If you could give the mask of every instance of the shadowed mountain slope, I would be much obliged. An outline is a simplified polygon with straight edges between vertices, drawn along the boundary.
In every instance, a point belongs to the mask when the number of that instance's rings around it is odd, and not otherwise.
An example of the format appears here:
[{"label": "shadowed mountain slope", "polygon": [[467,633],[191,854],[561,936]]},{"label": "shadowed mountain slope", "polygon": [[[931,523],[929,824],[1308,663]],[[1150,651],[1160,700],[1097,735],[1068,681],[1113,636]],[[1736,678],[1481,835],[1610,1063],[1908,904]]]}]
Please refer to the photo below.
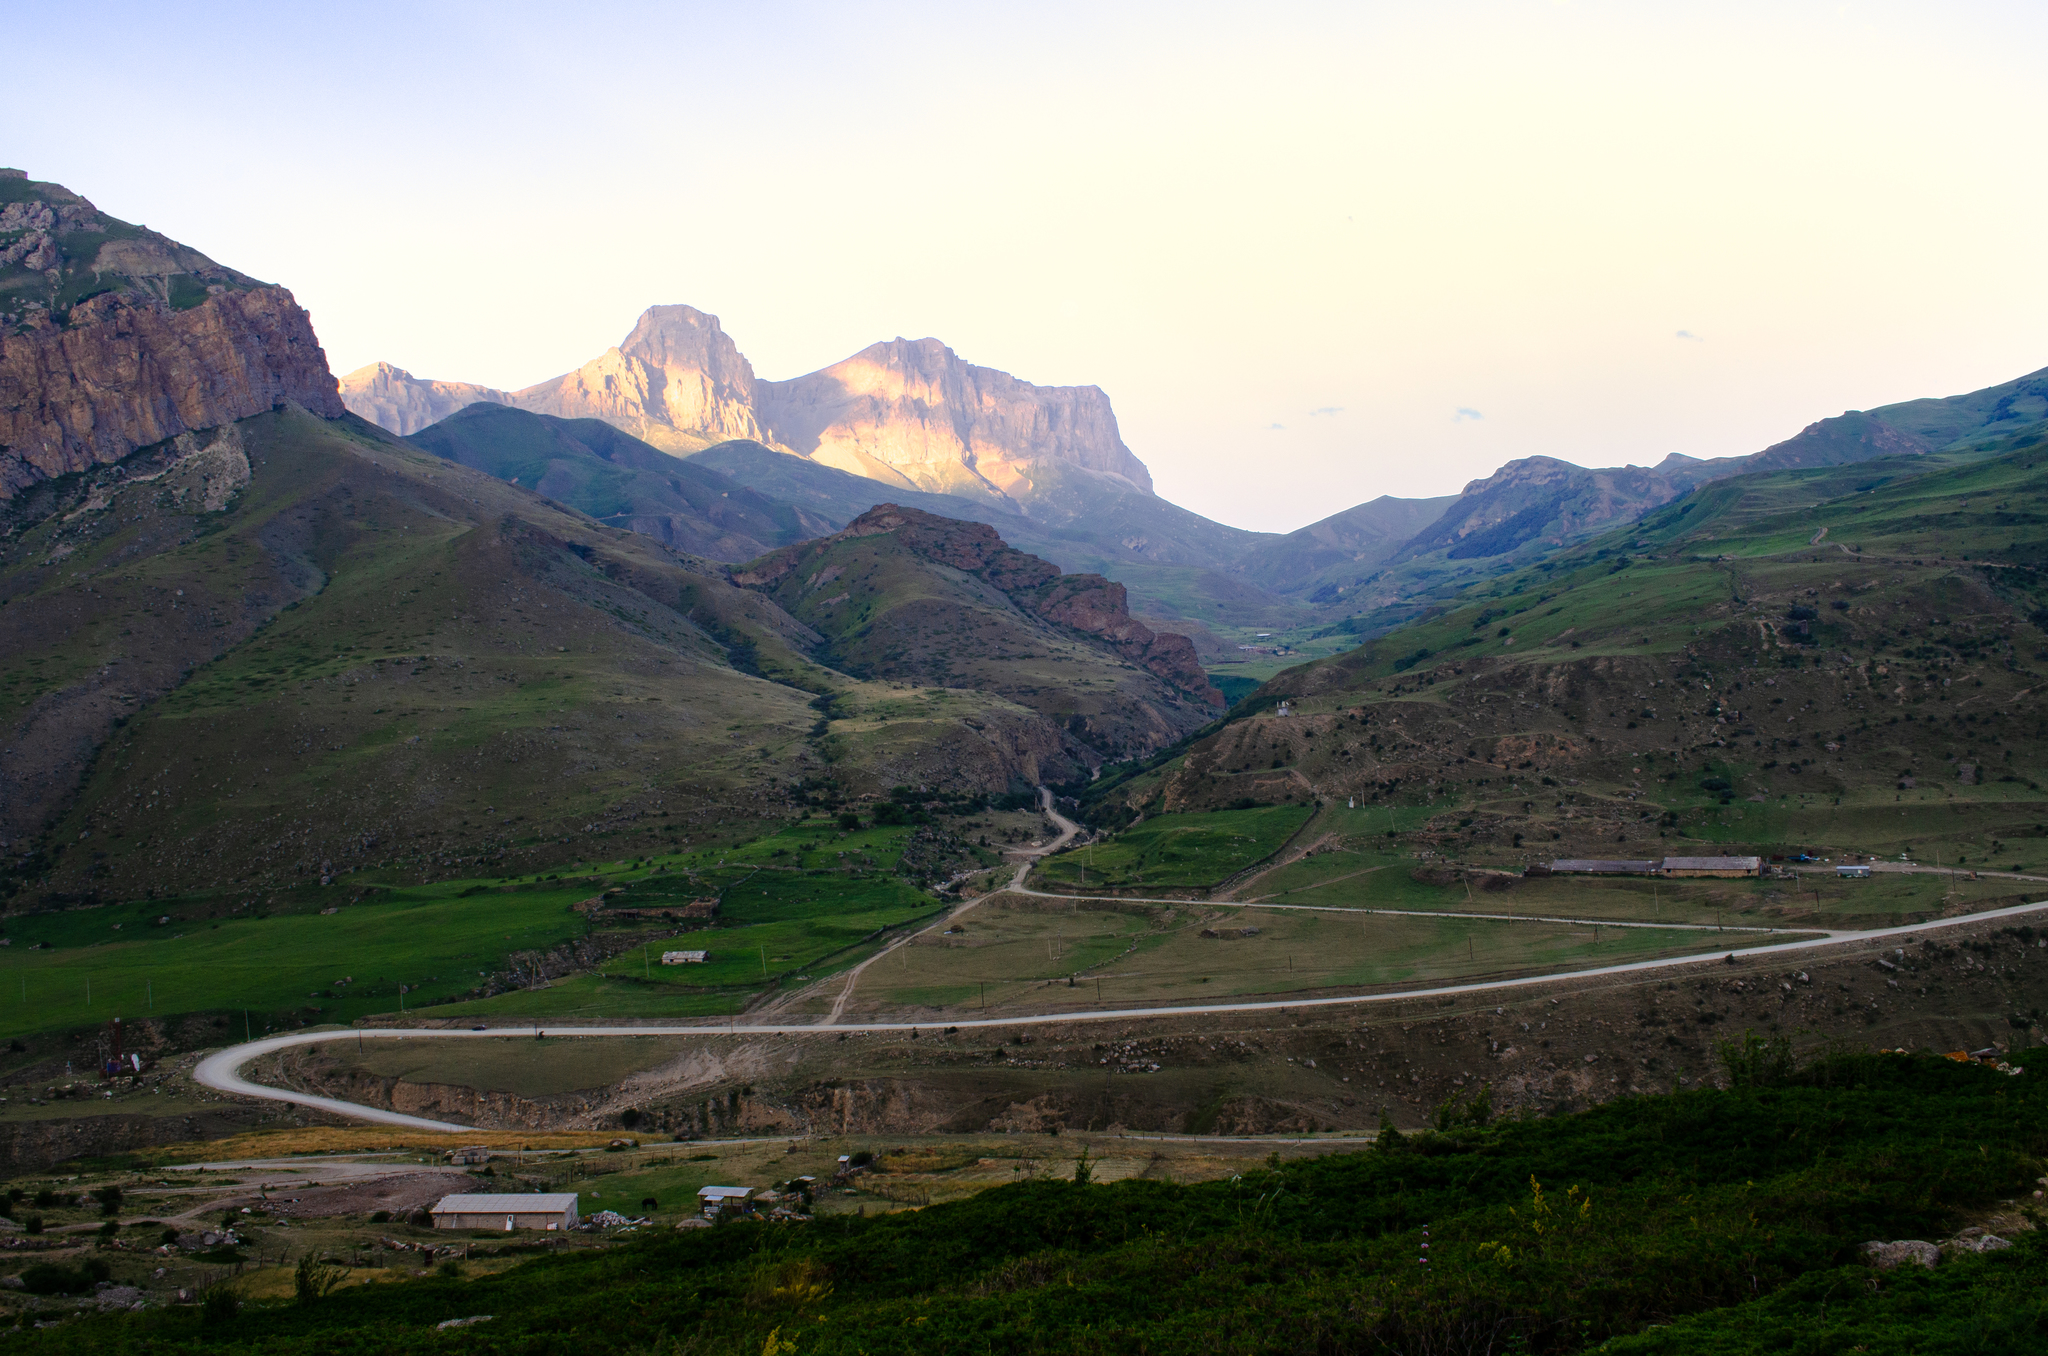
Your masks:
[{"label": "shadowed mountain slope", "polygon": [[767,594],[784,610],[825,639],[815,653],[822,662],[860,677],[991,694],[1037,713],[1059,737],[1066,771],[1074,775],[1102,761],[1143,754],[1179,738],[1211,717],[1220,704],[1185,636],[1155,633],[1129,616],[1122,587],[1095,575],[1062,575],[1056,566],[1007,546],[992,528],[883,504],[831,537],[778,551],[734,573],[736,582]]},{"label": "shadowed mountain slope", "polygon": [[1200,622],[1263,623],[1287,606],[1262,588],[1224,573],[1221,566],[1248,546],[1272,537],[1221,525],[1156,497],[1083,473],[1041,469],[1041,494],[1028,513],[962,496],[892,490],[882,482],[781,453],[755,442],[734,441],[708,449],[692,458],[772,497],[835,519],[837,528],[885,501],[951,518],[990,523],[1006,542],[1056,564],[1067,572],[1095,572],[1128,586],[1134,610],[1195,630]]},{"label": "shadowed mountain slope", "polygon": [[410,441],[437,454],[565,503],[603,522],[649,535],[679,551],[723,561],[746,561],[771,549],[831,532],[844,523],[750,489],[703,462],[662,452],[598,419],[560,419],[500,405],[477,403],[411,436]]},{"label": "shadowed mountain slope", "polygon": [[1232,567],[1232,573],[1264,589],[1289,596],[1305,596],[1314,603],[1334,602],[1442,515],[1459,497],[1449,495],[1409,500],[1386,495],[1345,510],[1287,535],[1255,545]]}]

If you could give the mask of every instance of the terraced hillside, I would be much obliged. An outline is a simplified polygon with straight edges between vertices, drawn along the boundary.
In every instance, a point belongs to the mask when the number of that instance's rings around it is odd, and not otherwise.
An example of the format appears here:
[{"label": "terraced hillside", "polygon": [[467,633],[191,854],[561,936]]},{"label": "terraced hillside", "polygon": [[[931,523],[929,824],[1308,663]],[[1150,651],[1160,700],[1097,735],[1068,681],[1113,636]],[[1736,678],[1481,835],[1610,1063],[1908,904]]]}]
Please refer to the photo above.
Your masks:
[{"label": "terraced hillside", "polygon": [[1136,812],[1306,798],[1433,807],[1420,839],[1443,853],[1516,865],[1552,855],[1640,856],[1702,843],[1920,854],[1971,867],[2048,862],[2048,797],[2039,786],[2048,736],[2042,677],[2048,670],[2048,484],[2040,473],[2048,442],[2026,433],[1977,450],[1741,477],[1707,486],[1640,521],[1459,597],[1452,606],[1338,657],[1289,669],[1174,761],[1097,785],[1107,821]]}]

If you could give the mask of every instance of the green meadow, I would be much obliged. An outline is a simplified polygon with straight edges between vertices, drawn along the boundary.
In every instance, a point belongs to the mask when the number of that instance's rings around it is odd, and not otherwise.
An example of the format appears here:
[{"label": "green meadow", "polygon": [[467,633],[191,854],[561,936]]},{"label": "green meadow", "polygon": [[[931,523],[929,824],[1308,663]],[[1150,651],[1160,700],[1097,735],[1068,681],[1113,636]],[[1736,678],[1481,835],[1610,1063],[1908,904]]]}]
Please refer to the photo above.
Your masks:
[{"label": "green meadow", "polygon": [[1049,888],[1200,888],[1214,885],[1276,853],[1307,821],[1314,810],[1305,806],[1271,806],[1258,808],[1153,816],[1109,840],[1055,856],[1036,869],[1034,883]]},{"label": "green meadow", "polygon": [[[938,901],[895,874],[909,827],[880,827],[849,832],[812,820],[737,847],[589,865],[536,878],[459,880],[418,887],[364,887],[343,878],[325,892],[333,912],[299,891],[281,905],[178,898],[9,916],[0,955],[0,1040],[139,1019],[211,1012],[225,1036],[417,1011],[434,1016],[701,1016],[734,1013],[765,987],[851,962],[883,931],[931,914]],[[465,998],[492,980],[533,974],[533,957],[588,938],[612,955],[594,970],[527,985],[485,998]],[[672,937],[682,920],[592,918],[571,906],[602,893],[613,907],[675,912],[696,898],[719,899],[716,923]],[[706,950],[709,963],[663,967],[663,949]]]}]

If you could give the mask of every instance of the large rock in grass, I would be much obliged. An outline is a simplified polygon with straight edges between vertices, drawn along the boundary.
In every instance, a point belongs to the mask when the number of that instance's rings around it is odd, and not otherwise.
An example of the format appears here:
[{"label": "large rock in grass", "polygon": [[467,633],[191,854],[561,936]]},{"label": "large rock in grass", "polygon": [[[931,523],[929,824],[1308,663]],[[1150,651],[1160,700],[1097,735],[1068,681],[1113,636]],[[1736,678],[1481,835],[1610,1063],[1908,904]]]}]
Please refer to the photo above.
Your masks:
[{"label": "large rock in grass", "polygon": [[1941,1259],[1941,1250],[1937,1245],[1919,1240],[1871,1241],[1863,1244],[1861,1251],[1866,1260],[1879,1269],[1888,1270],[1907,1264],[1915,1264],[1929,1268],[1935,1267]]}]

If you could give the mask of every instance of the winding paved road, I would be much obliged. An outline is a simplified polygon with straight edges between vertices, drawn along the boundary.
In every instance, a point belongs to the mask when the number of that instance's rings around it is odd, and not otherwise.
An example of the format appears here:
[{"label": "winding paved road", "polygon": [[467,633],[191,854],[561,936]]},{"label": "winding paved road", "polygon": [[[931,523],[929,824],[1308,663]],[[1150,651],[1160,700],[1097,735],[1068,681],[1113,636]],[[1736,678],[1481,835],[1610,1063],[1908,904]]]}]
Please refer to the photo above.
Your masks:
[{"label": "winding paved road", "polygon": [[1875,943],[1941,929],[2033,915],[2048,909],[2048,900],[1952,918],[1860,932],[1831,932],[1747,947],[1516,978],[1344,996],[1100,1010],[932,1022],[805,1023],[650,1026],[522,1026],[464,1030],[413,1028],[292,1033],[230,1047],[207,1057],[194,1070],[194,1078],[206,1087],[231,1094],[293,1104],[378,1123],[414,1129],[466,1133],[473,1128],[247,1081],[238,1072],[253,1059],[285,1049],[345,1039],[414,1040],[475,1040],[534,1039],[541,1029],[551,1038],[622,1036],[803,1036],[827,1030],[880,1033],[930,1029],[942,1025],[960,1028],[989,1028],[1367,1005],[1424,998],[1465,996],[1542,985],[1860,943]]}]

